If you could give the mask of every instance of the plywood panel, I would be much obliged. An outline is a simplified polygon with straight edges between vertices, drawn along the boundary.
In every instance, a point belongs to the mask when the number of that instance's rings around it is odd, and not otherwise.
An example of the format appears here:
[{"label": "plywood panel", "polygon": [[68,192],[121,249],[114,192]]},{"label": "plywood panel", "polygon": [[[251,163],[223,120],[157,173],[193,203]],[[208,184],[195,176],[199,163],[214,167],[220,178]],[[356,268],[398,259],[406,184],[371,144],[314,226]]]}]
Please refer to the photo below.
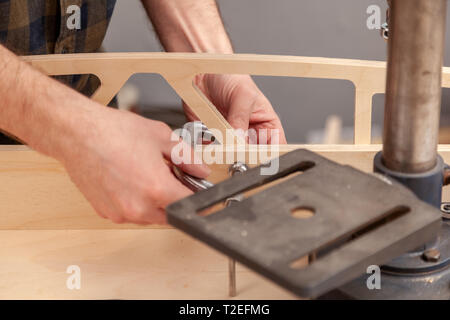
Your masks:
[{"label": "plywood panel", "polygon": [[[226,299],[228,294],[227,261],[225,257],[177,231],[178,230],[72,230],[0,231],[0,299]],[[237,271],[238,299],[290,299],[294,297],[289,293],[239,265]],[[78,265],[81,270],[81,290],[69,290],[66,285],[67,278],[71,275],[65,272],[70,265]]]}]

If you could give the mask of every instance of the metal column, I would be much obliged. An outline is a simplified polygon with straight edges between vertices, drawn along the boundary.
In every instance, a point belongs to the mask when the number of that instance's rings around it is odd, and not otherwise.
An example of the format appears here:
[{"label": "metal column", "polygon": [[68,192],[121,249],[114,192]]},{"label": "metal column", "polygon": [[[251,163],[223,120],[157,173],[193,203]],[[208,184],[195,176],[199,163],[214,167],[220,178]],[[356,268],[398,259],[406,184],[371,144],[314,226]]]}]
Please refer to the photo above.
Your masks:
[{"label": "metal column", "polygon": [[[376,155],[374,161],[374,170],[400,182],[413,191],[418,198],[440,209],[445,166],[442,159],[437,152],[442,84],[442,71],[445,37],[445,29],[447,6],[447,0],[390,0],[388,60],[383,145],[383,151]],[[382,266],[382,290],[367,290],[365,275],[340,288],[337,293],[346,298],[371,299],[450,299],[450,220],[444,219],[434,241],[423,245],[412,252],[404,254]]]},{"label": "metal column", "polygon": [[445,41],[446,0],[392,0],[389,19],[389,49],[386,97],[383,144],[383,163],[389,170],[406,173],[420,173],[428,171],[434,168],[436,164],[441,97],[441,85],[444,45]]}]

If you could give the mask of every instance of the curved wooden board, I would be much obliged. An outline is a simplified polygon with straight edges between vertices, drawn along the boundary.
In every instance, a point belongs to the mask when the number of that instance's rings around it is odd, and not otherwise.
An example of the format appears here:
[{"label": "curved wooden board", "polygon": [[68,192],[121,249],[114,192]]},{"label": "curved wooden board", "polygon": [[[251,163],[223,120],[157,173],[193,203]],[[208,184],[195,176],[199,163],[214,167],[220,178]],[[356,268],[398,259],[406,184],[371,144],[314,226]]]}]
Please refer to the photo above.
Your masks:
[{"label": "curved wooden board", "polygon": [[[225,130],[232,128],[218,111],[203,95],[193,83],[194,77],[199,74],[246,74],[266,76],[281,76],[349,80],[355,85],[355,132],[354,137],[356,144],[370,144],[372,96],[377,93],[383,93],[385,89],[385,77],[386,67],[384,62],[322,58],[239,54],[231,55],[184,53],[89,53],[87,54],[73,54],[23,57],[23,60],[28,62],[48,75],[93,74],[100,78],[102,85],[94,95],[93,99],[103,104],[107,104],[120,89],[130,76],[136,73],[157,73],[164,77],[181,98],[192,108],[194,112],[208,127],[220,130],[225,138]],[[448,70],[444,70],[445,75],[450,74]]]}]

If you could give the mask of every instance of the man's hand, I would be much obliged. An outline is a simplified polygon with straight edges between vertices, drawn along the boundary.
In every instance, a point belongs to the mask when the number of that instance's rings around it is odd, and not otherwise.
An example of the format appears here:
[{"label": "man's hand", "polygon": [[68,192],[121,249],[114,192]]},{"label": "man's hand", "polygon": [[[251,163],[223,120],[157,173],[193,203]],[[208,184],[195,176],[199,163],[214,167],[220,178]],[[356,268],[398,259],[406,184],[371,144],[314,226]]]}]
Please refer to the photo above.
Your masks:
[{"label": "man's hand", "polygon": [[[208,75],[197,76],[196,84],[210,101],[215,105],[228,121],[233,128],[245,130],[252,129],[258,131],[261,129],[267,129],[267,141],[262,141],[267,144],[276,143],[285,144],[286,140],[283,128],[280,120],[269,101],[259,89],[250,76],[244,75]],[[184,104],[185,111],[189,120],[198,120],[189,108]],[[271,141],[270,139],[274,133],[278,133],[278,141]],[[279,132],[273,132],[274,129]]]},{"label": "man's hand", "polygon": [[64,166],[72,179],[100,216],[108,218],[117,223],[129,222],[141,224],[160,224],[166,221],[164,209],[168,204],[191,194],[191,191],[178,181],[171,171],[171,160],[179,164],[182,170],[192,175],[203,178],[211,171],[204,165],[187,164],[194,163],[192,151],[188,146],[176,149],[189,154],[179,154],[176,159],[172,159],[172,148],[181,143],[168,126],[160,122],[149,120],[134,114],[105,107],[93,101],[58,82],[47,77],[20,60],[12,53],[0,46],[0,63],[4,62],[0,84],[0,100],[2,104],[0,111],[0,128],[19,138],[36,150],[59,160]]},{"label": "man's hand", "polygon": [[[166,51],[171,52],[200,52],[229,54],[233,53],[233,49],[223,24],[215,0],[141,0],[158,34],[160,40]],[[235,129],[279,129],[279,141],[262,141],[262,143],[286,143],[284,132],[279,119],[269,102],[249,76],[241,75],[207,75],[198,77],[196,83]],[[189,120],[197,120],[189,109],[184,106]],[[268,132],[268,139],[270,134],[275,132]]]},{"label": "man's hand", "polygon": [[[0,128],[19,138],[36,150],[57,159],[64,165],[72,179],[99,215],[118,223],[129,222],[143,224],[162,223],[166,221],[164,209],[168,204],[191,194],[190,190],[183,186],[171,172],[172,148],[180,143],[166,124],[143,118],[134,114],[105,107],[91,100],[60,83],[47,77],[20,60],[12,53],[0,46],[0,60],[2,75],[0,79]],[[178,160],[190,159],[193,164],[191,149],[182,147],[175,149],[188,153],[173,159],[186,173],[203,178],[209,174],[209,169],[204,165],[184,164]]]},{"label": "man's hand", "polygon": [[[171,172],[170,161],[172,148],[179,143],[168,126],[163,123],[146,119],[128,112],[113,110],[98,106],[95,117],[95,126],[90,133],[71,143],[75,146],[72,151],[66,152],[62,161],[72,179],[100,216],[107,218],[116,223],[130,222],[140,224],[161,224],[166,223],[165,208],[168,204],[190,195],[191,191],[180,183]],[[200,178],[207,177],[210,171],[205,165],[187,165],[182,165],[182,170]]]}]

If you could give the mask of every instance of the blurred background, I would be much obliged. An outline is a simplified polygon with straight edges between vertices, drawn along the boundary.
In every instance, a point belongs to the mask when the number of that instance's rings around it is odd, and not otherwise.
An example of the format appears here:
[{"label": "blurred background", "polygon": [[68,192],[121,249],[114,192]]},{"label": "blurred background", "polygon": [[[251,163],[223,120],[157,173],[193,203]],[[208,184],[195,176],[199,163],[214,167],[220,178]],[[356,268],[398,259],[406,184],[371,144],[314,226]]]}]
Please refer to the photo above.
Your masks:
[{"label": "blurred background", "polygon": [[[385,22],[386,0],[217,0],[227,30],[233,43],[236,53],[274,54],[386,61],[386,42],[381,38],[379,30],[369,30],[365,24],[369,16],[366,12],[369,5],[380,5],[382,14],[382,23]],[[319,143],[324,141],[324,127],[337,129],[340,133],[340,143],[351,143],[353,138],[353,122],[354,88],[349,81],[287,78],[281,77],[254,77],[256,82],[272,103],[284,124],[289,143]],[[104,44],[106,51],[117,52],[163,51],[151,24],[148,20],[139,0],[118,0],[117,5]],[[181,111],[180,99],[159,75],[139,74],[134,76],[126,83],[133,88],[130,95],[138,98],[138,107],[145,116],[165,121],[177,127],[185,121]],[[373,112],[373,142],[379,142],[382,130],[384,95],[376,95],[374,99]],[[444,88],[441,123],[441,143],[450,143],[446,129],[450,124],[450,90]],[[450,48],[448,39],[444,65],[450,66]],[[447,25],[447,39],[450,38],[450,24]]]}]

